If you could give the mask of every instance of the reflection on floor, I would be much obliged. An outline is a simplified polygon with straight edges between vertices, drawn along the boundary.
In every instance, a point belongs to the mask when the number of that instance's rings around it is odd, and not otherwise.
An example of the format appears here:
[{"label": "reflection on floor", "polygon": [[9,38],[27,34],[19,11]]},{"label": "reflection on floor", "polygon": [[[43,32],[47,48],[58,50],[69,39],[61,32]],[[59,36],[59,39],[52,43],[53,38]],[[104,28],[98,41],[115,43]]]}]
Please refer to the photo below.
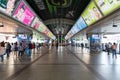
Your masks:
[{"label": "reflection on floor", "polygon": [[49,52],[47,48],[43,47],[38,53],[32,54],[31,58],[25,58],[22,60],[17,59],[17,60],[11,55],[12,56],[8,59],[5,59],[3,63],[2,61],[0,64],[0,80],[120,80],[120,75],[119,77],[120,71],[119,65],[120,63],[120,55],[118,55],[117,59],[113,59],[111,55],[107,55],[107,53],[103,52],[102,52],[99,54],[90,54],[88,49],[83,49],[82,51],[80,47],[70,47],[72,46],[62,47],[60,45],[57,51],[56,48],[53,47],[51,51],[50,49]]}]

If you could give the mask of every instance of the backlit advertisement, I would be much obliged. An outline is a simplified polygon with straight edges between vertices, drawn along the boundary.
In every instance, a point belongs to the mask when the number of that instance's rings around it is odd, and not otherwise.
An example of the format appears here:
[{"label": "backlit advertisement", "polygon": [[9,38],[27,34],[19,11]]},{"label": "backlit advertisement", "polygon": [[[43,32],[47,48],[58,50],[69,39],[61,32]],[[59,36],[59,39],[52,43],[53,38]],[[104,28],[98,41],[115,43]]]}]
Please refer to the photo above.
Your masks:
[{"label": "backlit advertisement", "polygon": [[54,35],[49,31],[47,35],[51,38],[54,39]]},{"label": "backlit advertisement", "polygon": [[34,18],[35,15],[32,11],[25,3],[26,2],[21,1],[21,2],[14,13],[13,17],[17,19],[25,24],[29,26]]},{"label": "backlit advertisement", "polygon": [[75,32],[73,28],[75,26],[73,26],[71,30],[72,33],[75,34]]},{"label": "backlit advertisement", "polygon": [[77,21],[75,25],[76,26],[78,26],[76,27],[80,30],[79,31],[87,27],[87,25],[81,16]]},{"label": "backlit advertisement", "polygon": [[38,29],[41,24],[40,20],[36,17],[32,23],[31,26],[32,27],[35,29]]},{"label": "backlit advertisement", "polygon": [[41,37],[41,35],[35,32],[33,32],[33,38],[40,39]]},{"label": "backlit advertisement", "polygon": [[67,34],[68,38],[71,38],[73,35],[71,31],[69,31],[68,36]]},{"label": "backlit advertisement", "polygon": [[0,11],[5,13],[9,15],[13,15],[12,14],[15,7],[19,2],[21,0],[0,0]]},{"label": "backlit advertisement", "polygon": [[79,30],[77,27],[77,26],[74,25],[71,30],[73,34],[76,34]]},{"label": "backlit advertisement", "polygon": [[56,38],[53,34],[52,39],[54,39],[55,41]]},{"label": "backlit advertisement", "polygon": [[43,33],[46,29],[46,26],[42,23],[38,28],[38,32],[39,31]]},{"label": "backlit advertisement", "polygon": [[82,16],[84,19],[88,26],[92,24],[98,20],[102,18],[102,15],[94,3],[94,2],[91,1],[90,3],[82,14]]},{"label": "backlit advertisement", "polygon": [[47,34],[50,38],[51,36],[52,38],[50,30]]},{"label": "backlit advertisement", "polygon": [[109,14],[109,13],[114,11],[115,9],[120,8],[120,0],[95,0],[96,3],[102,12],[105,16]]},{"label": "backlit advertisement", "polygon": [[47,35],[49,31],[47,28],[46,29],[43,33]]}]

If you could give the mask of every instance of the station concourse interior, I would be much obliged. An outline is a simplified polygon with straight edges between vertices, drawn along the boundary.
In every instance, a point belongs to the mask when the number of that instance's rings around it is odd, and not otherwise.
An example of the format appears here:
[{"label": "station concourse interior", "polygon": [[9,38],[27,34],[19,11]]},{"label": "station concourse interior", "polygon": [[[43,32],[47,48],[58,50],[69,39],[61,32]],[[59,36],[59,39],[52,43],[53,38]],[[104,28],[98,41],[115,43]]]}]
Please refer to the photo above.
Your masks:
[{"label": "station concourse interior", "polygon": [[0,0],[0,80],[120,80],[120,49],[120,0]]}]

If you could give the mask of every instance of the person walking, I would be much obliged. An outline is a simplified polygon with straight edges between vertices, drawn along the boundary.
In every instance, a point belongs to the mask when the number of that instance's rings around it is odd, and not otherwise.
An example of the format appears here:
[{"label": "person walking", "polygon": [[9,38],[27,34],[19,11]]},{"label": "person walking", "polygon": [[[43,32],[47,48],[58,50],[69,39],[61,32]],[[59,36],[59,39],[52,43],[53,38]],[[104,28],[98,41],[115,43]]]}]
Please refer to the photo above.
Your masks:
[{"label": "person walking", "polygon": [[116,52],[117,46],[117,44],[115,43],[113,43],[112,48],[112,57],[115,58],[113,57],[117,58]]}]

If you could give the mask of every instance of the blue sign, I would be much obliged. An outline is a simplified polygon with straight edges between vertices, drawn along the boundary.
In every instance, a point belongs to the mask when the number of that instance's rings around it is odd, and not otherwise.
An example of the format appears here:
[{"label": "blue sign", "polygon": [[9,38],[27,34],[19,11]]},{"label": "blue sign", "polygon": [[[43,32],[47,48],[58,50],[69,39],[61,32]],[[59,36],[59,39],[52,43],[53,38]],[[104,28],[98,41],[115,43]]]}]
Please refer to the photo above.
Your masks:
[{"label": "blue sign", "polygon": [[81,30],[87,27],[87,25],[81,16],[74,25],[71,30],[73,34],[75,34]]},{"label": "blue sign", "polygon": [[75,31],[73,27],[72,27],[71,31],[74,35],[75,33]]},{"label": "blue sign", "polygon": [[79,31],[87,27],[87,25],[81,16],[78,20],[77,19],[76,25],[79,30]]},{"label": "blue sign", "polygon": [[81,30],[87,27],[87,25],[83,19],[84,18],[80,17],[71,29],[70,31],[74,34],[73,35],[80,31]]}]

